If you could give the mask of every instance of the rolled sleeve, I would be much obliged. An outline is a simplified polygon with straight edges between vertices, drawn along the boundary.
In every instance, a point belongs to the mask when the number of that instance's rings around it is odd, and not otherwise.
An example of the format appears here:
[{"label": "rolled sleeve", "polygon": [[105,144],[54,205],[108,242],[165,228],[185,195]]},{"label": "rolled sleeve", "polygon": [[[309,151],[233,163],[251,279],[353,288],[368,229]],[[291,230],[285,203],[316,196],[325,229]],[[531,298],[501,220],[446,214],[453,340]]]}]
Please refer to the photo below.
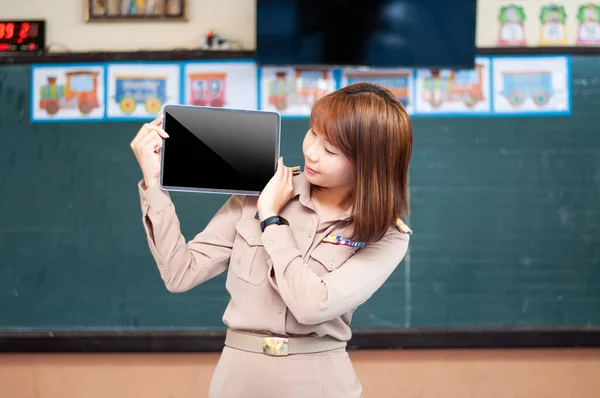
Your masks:
[{"label": "rolled sleeve", "polygon": [[151,216],[160,212],[172,204],[171,198],[168,192],[161,189],[157,184],[148,189],[147,190],[143,179],[138,184],[138,188],[140,196],[143,215]]},{"label": "rolled sleeve", "polygon": [[290,227],[286,225],[269,225],[264,231],[261,236],[261,239],[265,249],[271,258],[272,257],[290,249],[294,253],[299,252],[295,238]]}]

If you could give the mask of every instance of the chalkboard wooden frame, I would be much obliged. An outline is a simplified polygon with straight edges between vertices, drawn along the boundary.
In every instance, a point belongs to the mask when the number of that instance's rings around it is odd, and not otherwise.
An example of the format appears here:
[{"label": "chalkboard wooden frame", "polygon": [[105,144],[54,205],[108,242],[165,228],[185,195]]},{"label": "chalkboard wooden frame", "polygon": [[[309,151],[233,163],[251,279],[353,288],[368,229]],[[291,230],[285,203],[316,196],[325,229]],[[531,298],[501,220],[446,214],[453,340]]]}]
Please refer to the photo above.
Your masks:
[{"label": "chalkboard wooden frame", "polygon": [[[445,328],[433,329],[356,329],[348,348],[353,350],[370,349],[448,349],[471,348],[525,348],[568,347],[600,347],[600,328],[574,327],[573,328],[523,329],[514,328],[464,329]],[[111,352],[152,352],[156,353],[171,352],[218,352],[223,348],[224,331],[137,331],[133,330],[117,331],[26,331],[0,331],[0,353],[58,353],[73,352],[88,353]],[[0,65],[23,64],[150,60],[166,61],[255,58],[255,51],[227,51],[176,50],[166,51],[63,53],[43,53],[32,55],[0,56]],[[521,55],[544,54],[600,55],[600,48],[573,48],[565,47],[547,48],[500,48],[478,49],[477,55]]]},{"label": "chalkboard wooden frame", "polygon": [[[547,348],[600,347],[600,328],[504,329],[463,329],[441,328],[439,329],[392,329],[380,330],[374,329],[356,330],[348,346],[348,350],[401,349],[484,349]],[[18,332],[0,333],[0,353],[151,353],[218,352],[222,350],[225,337],[224,332],[184,331],[41,331],[37,332]]]}]

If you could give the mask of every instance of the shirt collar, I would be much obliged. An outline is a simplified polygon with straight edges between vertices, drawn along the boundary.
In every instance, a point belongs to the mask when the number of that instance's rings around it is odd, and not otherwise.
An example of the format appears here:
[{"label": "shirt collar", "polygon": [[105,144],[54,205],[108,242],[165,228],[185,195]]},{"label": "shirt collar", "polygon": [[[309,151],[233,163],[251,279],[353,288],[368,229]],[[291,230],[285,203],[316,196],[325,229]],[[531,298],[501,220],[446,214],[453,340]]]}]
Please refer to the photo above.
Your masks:
[{"label": "shirt collar", "polygon": [[[314,210],[314,207],[311,201],[310,194],[311,188],[311,184],[306,178],[306,177],[303,171],[297,175],[293,177],[294,193],[294,198],[299,196],[299,200],[301,204]],[[351,213],[351,207],[345,213],[339,216],[336,220],[342,220],[346,221],[350,219]]]}]

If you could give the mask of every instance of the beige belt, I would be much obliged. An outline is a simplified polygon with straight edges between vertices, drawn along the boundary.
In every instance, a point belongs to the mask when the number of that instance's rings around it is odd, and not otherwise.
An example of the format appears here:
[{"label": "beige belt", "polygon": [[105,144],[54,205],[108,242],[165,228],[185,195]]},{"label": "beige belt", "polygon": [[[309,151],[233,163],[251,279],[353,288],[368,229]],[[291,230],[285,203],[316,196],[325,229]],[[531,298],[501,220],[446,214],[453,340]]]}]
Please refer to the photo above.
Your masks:
[{"label": "beige belt", "polygon": [[294,354],[304,354],[322,352],[346,347],[347,343],[328,336],[318,337],[289,337],[277,336],[255,335],[229,329],[226,334],[225,345],[234,348],[246,351],[275,356],[284,356]]}]

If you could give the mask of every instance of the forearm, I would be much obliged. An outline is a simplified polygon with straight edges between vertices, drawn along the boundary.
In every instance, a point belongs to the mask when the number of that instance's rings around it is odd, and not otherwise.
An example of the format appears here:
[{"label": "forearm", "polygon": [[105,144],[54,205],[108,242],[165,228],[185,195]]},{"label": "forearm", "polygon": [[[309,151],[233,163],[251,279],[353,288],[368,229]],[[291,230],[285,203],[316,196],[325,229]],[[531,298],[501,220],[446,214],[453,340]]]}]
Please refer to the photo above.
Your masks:
[{"label": "forearm", "polygon": [[[161,191],[159,187],[155,186],[141,191],[143,218],[143,223],[146,233],[149,247],[168,290],[174,292],[180,292],[185,291],[223,272],[227,267],[231,251],[233,225],[230,221],[230,213],[234,210],[231,201],[227,202],[213,218],[205,230],[188,243],[182,235],[178,216],[167,192]],[[145,189],[144,185],[140,183],[140,189]]]},{"label": "forearm", "polygon": [[346,260],[342,264],[338,263],[337,268],[319,277],[304,260],[289,226],[276,225],[266,228],[261,237],[273,268],[273,282],[276,286],[281,297],[298,321],[304,324],[316,324],[331,320],[355,309],[371,297],[383,284],[402,260],[408,248],[408,236],[391,229],[382,239],[367,246]]},{"label": "forearm", "polygon": [[282,299],[299,322],[306,324],[313,323],[319,311],[327,306],[327,288],[320,277],[311,270],[304,261],[293,236],[290,228],[286,226],[273,225],[267,227],[263,233],[262,238],[265,248],[269,254],[269,260],[272,265],[274,277],[273,281]]}]

